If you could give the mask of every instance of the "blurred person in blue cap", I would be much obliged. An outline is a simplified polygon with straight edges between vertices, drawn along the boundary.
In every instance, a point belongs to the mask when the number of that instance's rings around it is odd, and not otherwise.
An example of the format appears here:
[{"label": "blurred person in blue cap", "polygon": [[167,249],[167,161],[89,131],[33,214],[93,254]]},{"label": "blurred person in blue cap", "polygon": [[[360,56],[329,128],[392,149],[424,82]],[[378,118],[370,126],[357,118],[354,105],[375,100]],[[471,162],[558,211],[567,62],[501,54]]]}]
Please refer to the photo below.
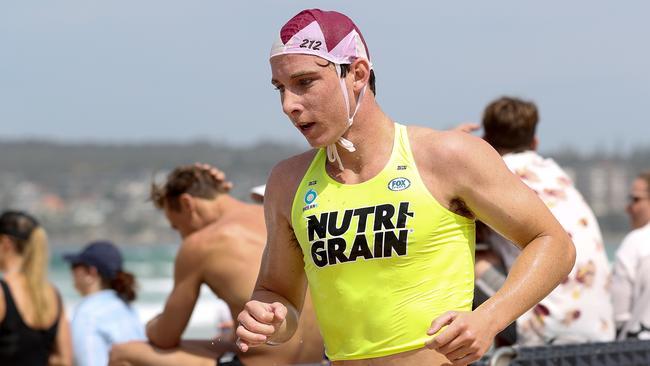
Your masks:
[{"label": "blurred person in blue cap", "polygon": [[63,258],[70,263],[75,288],[83,296],[83,300],[77,305],[72,322],[72,333],[75,363],[80,366],[103,365],[108,365],[109,352],[113,343],[125,342],[144,339],[144,328],[136,313],[130,304],[136,298],[135,281],[133,274],[123,271],[123,258],[118,248],[112,243],[108,241],[97,241],[89,243],[80,253],[65,254]]},{"label": "blurred person in blue cap", "polygon": [[72,365],[72,349],[69,326],[60,295],[55,287],[47,280],[48,268],[48,243],[46,233],[35,218],[25,212],[19,211],[4,211],[0,216],[0,271],[2,275],[0,282],[0,365]]}]

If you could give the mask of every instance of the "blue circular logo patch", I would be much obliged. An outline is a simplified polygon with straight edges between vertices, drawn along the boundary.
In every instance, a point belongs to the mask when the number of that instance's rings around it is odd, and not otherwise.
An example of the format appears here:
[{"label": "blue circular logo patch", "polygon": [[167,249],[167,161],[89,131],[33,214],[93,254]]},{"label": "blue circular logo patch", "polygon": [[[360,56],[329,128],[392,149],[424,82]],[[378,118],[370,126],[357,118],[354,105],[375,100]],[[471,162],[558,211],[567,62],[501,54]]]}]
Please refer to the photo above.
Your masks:
[{"label": "blue circular logo patch", "polygon": [[306,193],[304,197],[304,203],[308,205],[314,202],[317,197],[317,193],[315,190],[311,189],[309,189]]}]

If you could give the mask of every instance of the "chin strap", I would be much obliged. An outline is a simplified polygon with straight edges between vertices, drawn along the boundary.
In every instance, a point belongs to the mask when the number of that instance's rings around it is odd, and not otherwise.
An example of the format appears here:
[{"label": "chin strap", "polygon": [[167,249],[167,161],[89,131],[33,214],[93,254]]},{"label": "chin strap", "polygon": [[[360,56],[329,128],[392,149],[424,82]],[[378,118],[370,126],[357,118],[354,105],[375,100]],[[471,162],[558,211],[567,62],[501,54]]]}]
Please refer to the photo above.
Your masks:
[{"label": "chin strap", "polygon": [[[341,68],[340,64],[335,64],[336,71],[339,78],[340,84],[343,94],[346,106],[346,110],[349,116],[348,120],[347,126],[343,134],[345,134],[353,123],[353,120],[359,108],[367,87],[368,86],[364,86],[356,100],[355,110],[350,117],[349,114],[349,95],[346,86],[345,79],[341,77]],[[343,148],[350,152],[355,152],[356,149],[353,143],[341,136],[336,143],[328,145],[326,149],[327,157],[330,162],[337,162],[339,168],[342,172],[344,169],[342,162],[337,150],[336,144],[340,145]]]}]

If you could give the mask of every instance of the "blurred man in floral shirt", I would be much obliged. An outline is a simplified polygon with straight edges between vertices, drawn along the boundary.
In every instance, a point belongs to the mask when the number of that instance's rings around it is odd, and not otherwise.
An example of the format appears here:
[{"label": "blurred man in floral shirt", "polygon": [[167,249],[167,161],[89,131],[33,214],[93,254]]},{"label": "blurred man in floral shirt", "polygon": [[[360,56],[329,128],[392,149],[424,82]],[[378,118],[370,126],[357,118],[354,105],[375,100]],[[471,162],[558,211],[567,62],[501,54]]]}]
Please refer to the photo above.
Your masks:
[{"label": "blurred man in floral shirt", "polygon": [[[537,305],[517,320],[517,344],[526,346],[603,341],[611,341],[616,337],[610,293],[610,270],[599,227],[594,214],[575,187],[571,179],[553,160],[540,156],[536,151],[538,143],[535,132],[539,116],[535,103],[509,97],[503,97],[492,102],[486,107],[483,117],[484,139],[500,153],[509,169],[533,190],[541,198],[572,238],[576,249],[576,262],[567,279]],[[490,229],[484,240],[488,242],[494,252],[485,255],[478,251],[476,265],[477,287],[498,287],[500,278],[506,278],[494,269],[499,259],[508,271],[520,251],[517,247]],[[458,128],[469,132],[479,126],[465,125]]]}]

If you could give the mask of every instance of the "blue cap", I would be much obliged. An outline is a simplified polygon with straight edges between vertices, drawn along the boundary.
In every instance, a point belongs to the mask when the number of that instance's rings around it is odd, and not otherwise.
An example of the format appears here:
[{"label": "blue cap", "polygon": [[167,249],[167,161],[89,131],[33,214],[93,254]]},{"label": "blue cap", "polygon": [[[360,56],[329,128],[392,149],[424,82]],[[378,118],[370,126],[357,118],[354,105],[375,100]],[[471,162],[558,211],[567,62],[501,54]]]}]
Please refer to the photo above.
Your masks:
[{"label": "blue cap", "polygon": [[63,259],[69,262],[73,265],[85,265],[95,267],[101,276],[109,280],[115,278],[118,272],[122,270],[122,265],[123,261],[122,256],[118,248],[111,241],[97,241],[89,243],[81,252],[75,254],[71,253],[63,255]]}]

